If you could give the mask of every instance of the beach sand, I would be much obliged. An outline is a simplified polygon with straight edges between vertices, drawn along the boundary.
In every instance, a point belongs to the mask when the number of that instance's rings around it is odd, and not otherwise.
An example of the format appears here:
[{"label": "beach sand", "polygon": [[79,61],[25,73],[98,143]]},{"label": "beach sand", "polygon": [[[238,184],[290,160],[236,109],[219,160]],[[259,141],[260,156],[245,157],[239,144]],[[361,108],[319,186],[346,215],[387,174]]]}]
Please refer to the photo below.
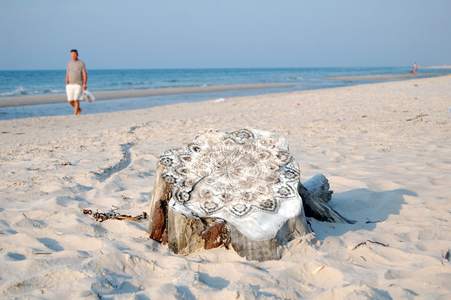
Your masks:
[{"label": "beach sand", "polygon": [[[102,100],[109,100],[130,98],[156,96],[188,94],[193,93],[208,93],[229,91],[252,90],[278,88],[284,88],[291,87],[293,84],[279,83],[257,83],[253,84],[236,84],[222,85],[200,86],[174,87],[155,88],[145,89],[122,90],[110,91],[99,91],[94,94],[97,101]],[[66,101],[66,95],[61,93],[57,93],[55,94],[33,95],[14,96],[0,97],[0,108],[5,107],[17,107],[27,105],[33,105],[59,103]]]},{"label": "beach sand", "polygon": [[[451,105],[451,76],[442,77],[363,85],[321,90],[233,98],[217,101],[179,104],[132,111],[73,116],[45,117],[0,121],[0,298],[95,299],[100,296],[124,299],[451,299],[451,265],[449,253],[451,246],[451,117],[448,110]],[[300,163],[302,181],[317,173],[325,173],[334,192],[331,205],[345,216],[358,222],[352,225],[311,222],[316,235],[314,243],[294,239],[289,245],[280,261],[250,262],[223,248],[199,252],[187,257],[172,255],[166,247],[148,239],[147,222],[108,221],[99,223],[81,213],[80,208],[107,210],[114,206],[122,213],[137,214],[147,210],[158,157],[163,150],[187,143],[199,132],[209,128],[231,130],[243,127],[277,131],[288,138],[291,151]]]}]

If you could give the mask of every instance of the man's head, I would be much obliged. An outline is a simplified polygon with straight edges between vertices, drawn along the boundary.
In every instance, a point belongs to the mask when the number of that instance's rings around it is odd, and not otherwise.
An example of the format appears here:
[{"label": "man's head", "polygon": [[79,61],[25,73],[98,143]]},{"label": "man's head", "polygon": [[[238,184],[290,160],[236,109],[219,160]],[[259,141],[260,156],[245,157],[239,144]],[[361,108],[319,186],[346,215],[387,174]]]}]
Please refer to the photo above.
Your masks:
[{"label": "man's head", "polygon": [[72,49],[70,52],[72,60],[77,60],[78,58],[78,51],[76,49]]}]

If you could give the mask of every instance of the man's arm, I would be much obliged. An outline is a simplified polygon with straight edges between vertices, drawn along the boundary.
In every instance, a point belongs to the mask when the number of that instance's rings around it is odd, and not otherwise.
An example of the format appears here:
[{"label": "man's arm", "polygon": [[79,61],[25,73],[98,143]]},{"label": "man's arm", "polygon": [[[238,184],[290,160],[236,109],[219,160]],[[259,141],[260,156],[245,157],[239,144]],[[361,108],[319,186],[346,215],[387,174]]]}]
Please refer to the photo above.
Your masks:
[{"label": "man's arm", "polygon": [[82,75],[83,89],[86,90],[87,88],[88,76],[86,68],[84,62],[83,64]]},{"label": "man's arm", "polygon": [[69,84],[69,78],[68,65],[66,68],[65,83],[65,84]]}]

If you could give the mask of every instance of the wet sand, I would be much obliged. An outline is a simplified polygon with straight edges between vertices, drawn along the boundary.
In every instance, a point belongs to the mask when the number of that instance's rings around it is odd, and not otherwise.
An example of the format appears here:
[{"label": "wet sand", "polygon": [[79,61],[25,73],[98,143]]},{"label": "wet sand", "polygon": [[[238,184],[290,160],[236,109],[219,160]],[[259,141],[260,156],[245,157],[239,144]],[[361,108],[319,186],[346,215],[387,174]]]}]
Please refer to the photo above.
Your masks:
[{"label": "wet sand", "polygon": [[413,74],[407,73],[405,74],[384,74],[366,75],[344,76],[339,76],[329,77],[330,79],[344,81],[394,81],[412,79],[418,79],[428,77],[433,77],[433,74],[423,73],[415,75]]},{"label": "wet sand", "polygon": [[[260,84],[248,84],[226,85],[220,85],[200,87],[183,87],[161,88],[143,89],[94,92],[96,100],[108,100],[130,98],[153,96],[199,93],[206,93],[227,91],[250,90],[255,89],[278,88],[290,87],[292,84],[278,83],[262,83]],[[30,95],[6,97],[0,97],[0,108],[7,107],[56,103],[66,102],[66,94],[47,94],[45,95]]]}]

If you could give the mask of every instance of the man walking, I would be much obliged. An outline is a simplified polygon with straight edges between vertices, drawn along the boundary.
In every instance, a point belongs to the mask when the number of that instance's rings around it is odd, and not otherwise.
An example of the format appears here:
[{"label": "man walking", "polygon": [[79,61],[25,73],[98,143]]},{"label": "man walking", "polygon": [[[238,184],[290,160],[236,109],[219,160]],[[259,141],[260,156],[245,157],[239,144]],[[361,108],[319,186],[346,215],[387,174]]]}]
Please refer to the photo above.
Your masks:
[{"label": "man walking", "polygon": [[80,115],[81,111],[80,105],[80,101],[83,91],[87,89],[87,83],[88,77],[85,64],[83,61],[78,59],[78,52],[75,48],[70,51],[71,56],[71,60],[68,62],[66,72],[66,80],[65,78],[66,85],[66,89],[67,99],[71,106],[73,107],[75,115]]}]

